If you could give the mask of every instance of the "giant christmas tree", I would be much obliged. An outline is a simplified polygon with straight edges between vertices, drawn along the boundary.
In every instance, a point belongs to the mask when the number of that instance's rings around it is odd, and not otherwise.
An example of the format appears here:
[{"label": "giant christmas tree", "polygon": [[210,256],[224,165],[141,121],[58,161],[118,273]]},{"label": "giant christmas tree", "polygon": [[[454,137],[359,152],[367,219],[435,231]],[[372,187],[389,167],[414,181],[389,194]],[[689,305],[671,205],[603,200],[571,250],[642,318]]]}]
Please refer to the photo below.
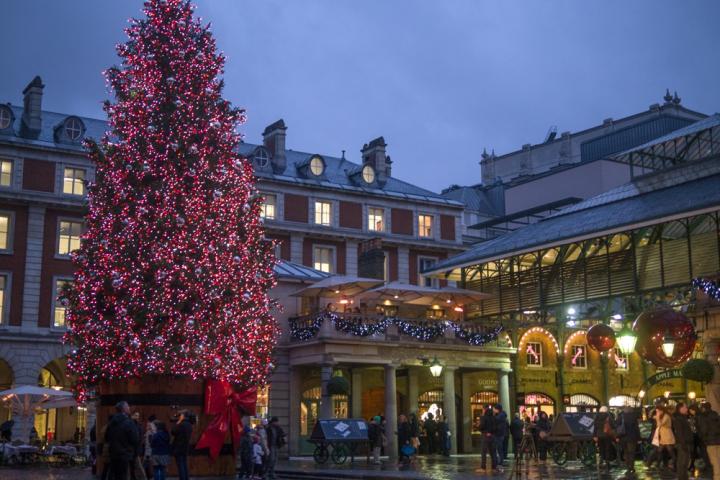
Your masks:
[{"label": "giant christmas tree", "polygon": [[72,289],[66,292],[69,307],[67,340],[73,347],[67,365],[76,376],[80,392],[99,382],[156,374],[183,375],[196,379],[213,377],[246,387],[264,382],[272,365],[270,359],[277,332],[268,291],[274,285],[272,244],[264,239],[259,214],[260,205],[251,165],[234,152],[239,140],[236,128],[245,116],[221,97],[224,57],[218,53],[209,30],[193,17],[193,7],[185,0],[147,0],[144,19],[132,20],[126,31],[129,40],[117,48],[123,64],[105,72],[117,101],[105,105],[111,131],[98,143],[87,144],[97,168],[95,182],[90,186],[86,233],[74,259],[78,269]]}]

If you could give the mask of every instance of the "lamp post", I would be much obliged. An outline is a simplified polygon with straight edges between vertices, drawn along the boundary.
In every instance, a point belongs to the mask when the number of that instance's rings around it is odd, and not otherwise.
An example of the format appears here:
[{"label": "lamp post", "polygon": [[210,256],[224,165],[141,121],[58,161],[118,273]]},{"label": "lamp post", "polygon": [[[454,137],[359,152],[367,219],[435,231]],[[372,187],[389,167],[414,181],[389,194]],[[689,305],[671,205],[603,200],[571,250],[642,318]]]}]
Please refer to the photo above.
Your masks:
[{"label": "lamp post", "polygon": [[443,367],[439,362],[435,356],[429,368],[432,376],[437,378],[438,377],[442,374],[443,368]]},{"label": "lamp post", "polygon": [[632,354],[635,350],[636,343],[638,338],[634,331],[626,325],[620,330],[617,335],[617,343],[620,350],[624,355],[628,355]]}]

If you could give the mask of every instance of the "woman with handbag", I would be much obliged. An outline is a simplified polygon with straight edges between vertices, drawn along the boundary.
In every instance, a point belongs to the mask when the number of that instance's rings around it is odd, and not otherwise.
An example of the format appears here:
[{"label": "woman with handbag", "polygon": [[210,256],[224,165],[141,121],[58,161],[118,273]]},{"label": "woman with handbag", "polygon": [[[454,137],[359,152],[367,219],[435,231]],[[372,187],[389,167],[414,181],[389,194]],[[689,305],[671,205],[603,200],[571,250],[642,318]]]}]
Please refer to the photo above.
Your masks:
[{"label": "woman with handbag", "polygon": [[657,405],[655,412],[655,429],[653,434],[652,443],[654,448],[646,463],[647,468],[651,468],[656,461],[659,465],[663,463],[663,453],[667,452],[673,465],[675,464],[675,449],[674,451],[675,439],[672,427],[672,420],[670,414],[663,405]]}]

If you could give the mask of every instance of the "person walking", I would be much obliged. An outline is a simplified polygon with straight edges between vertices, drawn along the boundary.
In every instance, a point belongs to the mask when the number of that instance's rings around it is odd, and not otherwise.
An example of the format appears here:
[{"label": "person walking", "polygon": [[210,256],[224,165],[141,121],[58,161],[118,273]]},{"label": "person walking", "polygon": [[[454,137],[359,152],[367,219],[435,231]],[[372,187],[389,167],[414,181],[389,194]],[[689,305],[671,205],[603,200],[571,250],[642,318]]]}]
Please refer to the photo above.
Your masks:
[{"label": "person walking", "polygon": [[634,466],[638,443],[641,439],[638,420],[639,416],[638,411],[631,407],[626,406],[622,412],[620,421],[617,428],[618,438],[623,451],[624,459],[626,469],[625,478],[634,478],[636,474]]},{"label": "person walking", "polygon": [[428,440],[428,454],[432,455],[437,452],[437,424],[432,413],[428,412],[426,419],[423,426]]},{"label": "person walking", "polygon": [[259,435],[254,434],[253,439],[253,463],[252,478],[257,480],[261,479],[264,473],[263,470],[263,462],[264,452],[263,448],[261,444]]},{"label": "person walking", "polygon": [[193,429],[189,416],[189,412],[183,410],[178,418],[172,430],[173,437],[172,446],[172,453],[175,458],[179,480],[189,480],[188,461],[188,457],[190,449],[190,441]]},{"label": "person walking", "polygon": [[688,480],[688,475],[691,453],[694,443],[693,433],[689,421],[689,414],[687,405],[683,402],[679,402],[672,417],[672,427],[675,440],[676,457],[675,470],[679,480]]},{"label": "person walking", "polygon": [[484,414],[481,419],[480,432],[481,430],[481,469],[487,469],[486,455],[489,455],[491,460],[491,466],[493,470],[497,469],[497,457],[495,449],[494,433],[495,429],[495,421],[494,421],[492,408],[489,405],[486,409]]},{"label": "person walking", "polygon": [[251,427],[245,426],[240,440],[239,453],[239,457],[240,465],[238,478],[242,480],[248,480],[252,477],[253,471],[253,463],[254,447],[252,431]]},{"label": "person walking", "polygon": [[520,447],[523,435],[523,431],[524,423],[520,418],[519,414],[515,413],[510,425],[510,432],[512,437],[513,445],[513,452],[515,457],[517,457]]},{"label": "person walking", "polygon": [[610,471],[610,463],[613,459],[615,430],[616,427],[614,419],[606,406],[602,406],[597,414],[593,423],[593,437],[598,446],[600,457],[600,467],[604,463],[607,471]]},{"label": "person walking", "polygon": [[720,416],[717,412],[713,410],[708,402],[703,402],[700,407],[699,419],[697,420],[698,432],[703,443],[706,447],[707,454],[711,463],[713,472],[713,480],[720,480]]},{"label": "person walking", "polygon": [[117,413],[113,416],[108,425],[105,435],[105,446],[109,451],[110,468],[109,477],[110,480],[127,480],[140,446],[140,439],[137,428],[130,417],[130,408],[128,402],[122,401],[116,405]]},{"label": "person walking", "polygon": [[155,422],[154,427],[155,432],[151,435],[149,444],[152,452],[150,459],[153,467],[153,476],[154,480],[165,480],[167,466],[170,462],[171,448],[170,439],[170,435],[164,422]]},{"label": "person walking", "polygon": [[419,433],[420,429],[416,413],[410,413],[409,419],[410,429],[411,443],[417,454],[419,451],[420,446]]},{"label": "person walking", "polygon": [[278,457],[279,449],[283,447],[286,443],[286,436],[284,431],[279,425],[279,420],[277,416],[272,416],[266,428],[269,453],[265,473],[267,480],[275,480],[276,476],[275,469]]},{"label": "person walking", "polygon": [[438,442],[440,453],[444,456],[449,456],[449,452],[450,446],[449,447],[450,433],[449,426],[445,417],[446,416],[439,416],[437,425],[438,437]]},{"label": "person walking", "polygon": [[380,456],[382,445],[381,418],[380,416],[375,416],[371,421],[368,430],[369,447],[372,453],[373,459],[373,463],[377,465],[381,464],[380,460]]},{"label": "person walking", "polygon": [[646,462],[646,467],[651,468],[656,461],[659,465],[663,463],[663,453],[667,452],[673,465],[675,464],[675,452],[674,448],[675,442],[675,438],[672,429],[672,422],[671,417],[664,405],[657,405],[655,411],[655,427],[652,440],[653,450]]},{"label": "person walking", "polygon": [[494,407],[493,412],[494,410],[495,429],[494,434],[495,449],[497,458],[497,464],[498,466],[502,465],[506,457],[506,450],[505,446],[508,435],[508,425],[507,414],[503,410],[502,405],[498,403]]},{"label": "person walking", "polygon": [[409,450],[405,446],[412,446],[411,439],[411,426],[407,418],[404,414],[400,414],[398,421],[398,428],[397,432],[398,438],[398,457],[401,461],[405,460],[405,457],[409,457],[402,452]]},{"label": "person walking", "polygon": [[268,444],[267,439],[267,426],[268,422],[267,419],[262,419],[260,424],[257,425],[255,429],[255,433],[259,439],[259,442],[263,451],[262,462],[263,460],[263,475],[267,468],[268,458],[270,453]]}]

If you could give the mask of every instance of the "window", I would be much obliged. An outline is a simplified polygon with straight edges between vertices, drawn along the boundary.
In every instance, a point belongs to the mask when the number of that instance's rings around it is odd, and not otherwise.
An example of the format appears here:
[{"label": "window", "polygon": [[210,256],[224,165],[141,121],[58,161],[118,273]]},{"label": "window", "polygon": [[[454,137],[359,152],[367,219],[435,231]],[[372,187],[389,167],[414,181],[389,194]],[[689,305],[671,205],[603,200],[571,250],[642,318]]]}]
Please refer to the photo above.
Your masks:
[{"label": "window", "polygon": [[384,230],[384,210],[380,208],[368,207],[368,230],[372,231],[383,232]]},{"label": "window", "polygon": [[365,165],[362,169],[362,177],[365,182],[369,184],[373,183],[375,179],[375,172],[372,166],[370,165]]},{"label": "window", "polygon": [[72,280],[66,279],[57,279],[55,282],[55,289],[53,297],[54,298],[53,313],[53,327],[58,328],[64,328],[66,324],[67,305],[66,301],[59,298],[63,293],[64,289],[72,285]]},{"label": "window", "polygon": [[59,222],[59,237],[57,254],[62,255],[68,255],[72,252],[80,247],[80,238],[82,234],[83,226],[83,222],[64,220]]},{"label": "window", "polygon": [[587,368],[586,345],[574,345],[572,347],[571,366],[574,368]]},{"label": "window", "polygon": [[11,234],[12,218],[10,214],[4,213],[0,213],[0,250],[9,251],[11,247]]},{"label": "window", "polygon": [[329,273],[333,273],[334,267],[334,250],[330,247],[321,247],[315,246],[313,252],[313,260],[314,268],[323,272]]},{"label": "window", "polygon": [[85,177],[85,170],[80,168],[66,167],[64,170],[63,193],[73,195],[84,195],[85,191],[84,185]]},{"label": "window", "polygon": [[331,203],[326,201],[315,201],[315,214],[314,218],[317,225],[330,226],[331,222]]},{"label": "window", "polygon": [[6,129],[6,128],[10,127],[12,120],[12,113],[9,108],[4,106],[0,106],[0,130]]},{"label": "window", "polygon": [[8,306],[9,292],[9,278],[7,274],[0,274],[0,324],[6,324],[6,317],[9,310]]},{"label": "window", "polygon": [[273,220],[276,219],[276,209],[277,199],[276,195],[272,194],[264,194],[264,200],[261,206],[261,210],[260,214],[261,218]]},{"label": "window", "polygon": [[432,228],[432,223],[433,217],[430,215],[418,215],[418,231],[420,237],[433,237]]},{"label": "window", "polygon": [[310,170],[313,175],[318,176],[323,174],[325,168],[325,164],[322,158],[318,156],[314,156],[310,162]]},{"label": "window", "polygon": [[11,186],[12,184],[13,162],[9,160],[2,160],[0,163],[0,186]]},{"label": "window", "polygon": [[616,368],[619,370],[625,370],[625,371],[629,370],[629,356],[624,354],[618,350],[616,348],[613,352],[613,358],[615,362]]},{"label": "window", "polygon": [[542,346],[540,342],[528,342],[526,348],[526,358],[528,366],[535,366],[539,367],[542,366]]},{"label": "window", "polygon": [[67,119],[64,126],[66,134],[70,140],[74,141],[79,140],[83,132],[83,126],[81,121],[78,118],[72,117]]},{"label": "window", "polygon": [[263,168],[267,167],[269,160],[269,155],[266,149],[261,147],[261,148],[256,149],[253,160],[258,167]]},{"label": "window", "polygon": [[418,266],[420,274],[420,278],[419,285],[427,287],[438,287],[438,279],[430,277],[426,277],[422,275],[423,271],[430,268],[435,265],[438,259],[426,257],[419,257],[418,262]]}]

